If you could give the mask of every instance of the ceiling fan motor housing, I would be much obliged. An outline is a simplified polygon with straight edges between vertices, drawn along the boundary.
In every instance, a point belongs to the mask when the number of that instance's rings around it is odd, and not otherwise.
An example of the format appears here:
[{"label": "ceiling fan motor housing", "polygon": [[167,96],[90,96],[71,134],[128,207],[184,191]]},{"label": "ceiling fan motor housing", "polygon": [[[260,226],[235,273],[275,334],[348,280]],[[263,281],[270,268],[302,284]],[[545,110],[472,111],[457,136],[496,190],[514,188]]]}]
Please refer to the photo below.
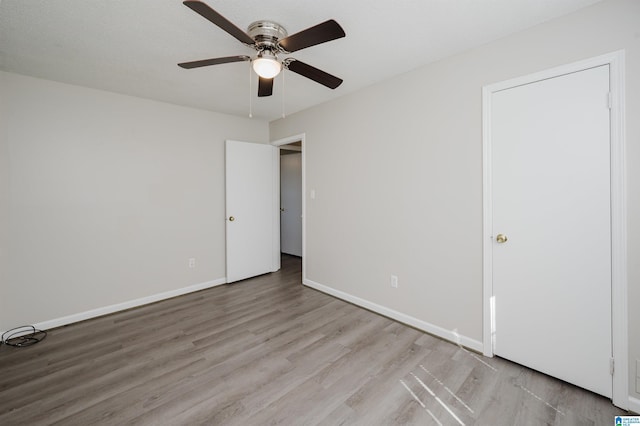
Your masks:
[{"label": "ceiling fan motor housing", "polygon": [[269,50],[275,53],[278,49],[277,45],[278,41],[285,38],[288,34],[284,27],[277,23],[270,21],[260,20],[262,21],[257,21],[250,24],[247,31],[250,37],[254,38],[257,50]]}]

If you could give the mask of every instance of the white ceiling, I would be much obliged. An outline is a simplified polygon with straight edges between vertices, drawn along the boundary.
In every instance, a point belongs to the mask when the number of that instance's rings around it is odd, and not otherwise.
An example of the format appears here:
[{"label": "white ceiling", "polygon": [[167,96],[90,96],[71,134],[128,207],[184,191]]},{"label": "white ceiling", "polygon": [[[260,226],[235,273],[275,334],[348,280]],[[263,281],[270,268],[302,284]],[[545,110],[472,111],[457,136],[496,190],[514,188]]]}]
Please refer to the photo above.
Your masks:
[{"label": "white ceiling", "polygon": [[[180,69],[176,64],[180,62],[234,55],[253,55],[253,51],[176,0],[0,0],[0,70],[241,116],[248,116],[250,96],[254,117],[271,120],[282,116],[283,84],[280,75],[276,79],[273,97],[257,98],[257,78],[254,74],[250,93],[249,63],[233,63],[189,70]],[[284,108],[288,115],[445,57],[474,47],[600,1],[596,0],[240,0],[233,1],[206,0],[207,4],[244,30],[253,21],[267,19],[280,23],[292,34],[331,18],[339,22],[347,34],[345,38],[309,48],[289,55],[344,79],[344,83],[334,91],[291,72],[285,72]]]}]

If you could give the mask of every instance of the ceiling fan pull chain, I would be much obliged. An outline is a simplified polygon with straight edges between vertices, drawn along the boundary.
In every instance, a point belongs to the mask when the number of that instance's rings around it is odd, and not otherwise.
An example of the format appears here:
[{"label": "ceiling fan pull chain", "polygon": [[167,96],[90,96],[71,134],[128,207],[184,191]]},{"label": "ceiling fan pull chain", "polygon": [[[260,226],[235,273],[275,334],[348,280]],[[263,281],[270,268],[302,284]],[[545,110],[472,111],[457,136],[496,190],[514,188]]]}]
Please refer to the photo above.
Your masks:
[{"label": "ceiling fan pull chain", "polygon": [[249,65],[248,69],[249,71],[249,118],[252,118],[252,89],[252,68],[251,61],[248,61]]},{"label": "ceiling fan pull chain", "polygon": [[282,118],[285,118],[285,73],[283,68],[282,75]]}]

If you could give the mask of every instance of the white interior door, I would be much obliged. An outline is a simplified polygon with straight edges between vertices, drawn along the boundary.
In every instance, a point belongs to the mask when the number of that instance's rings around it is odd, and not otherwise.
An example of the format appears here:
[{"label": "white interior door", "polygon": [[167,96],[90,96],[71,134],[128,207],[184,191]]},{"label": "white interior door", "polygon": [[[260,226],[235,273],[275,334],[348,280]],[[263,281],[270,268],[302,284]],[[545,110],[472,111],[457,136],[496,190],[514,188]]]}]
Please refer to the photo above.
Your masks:
[{"label": "white interior door", "polygon": [[229,283],[277,270],[279,268],[274,251],[279,259],[279,242],[274,241],[274,235],[279,235],[279,206],[274,201],[278,192],[276,185],[278,181],[278,149],[270,145],[233,141],[226,141],[225,149],[226,193],[226,276]]},{"label": "white interior door", "polygon": [[284,253],[302,257],[302,170],[301,153],[289,154],[281,155],[280,164],[280,187],[281,209],[281,251]]},{"label": "white interior door", "polygon": [[[493,280],[495,334],[494,349],[495,354],[609,397],[613,394],[609,363],[612,351],[611,329],[610,111],[608,107],[609,65],[597,67],[496,92],[491,97]],[[506,242],[496,241],[499,233],[507,237]]]}]

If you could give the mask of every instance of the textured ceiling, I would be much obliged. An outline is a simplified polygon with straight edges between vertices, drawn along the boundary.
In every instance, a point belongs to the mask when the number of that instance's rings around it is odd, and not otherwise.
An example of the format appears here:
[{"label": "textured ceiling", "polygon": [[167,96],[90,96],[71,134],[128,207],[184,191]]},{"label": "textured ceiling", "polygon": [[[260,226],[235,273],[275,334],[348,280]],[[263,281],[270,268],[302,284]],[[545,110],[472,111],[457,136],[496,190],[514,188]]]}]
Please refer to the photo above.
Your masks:
[{"label": "textured ceiling", "polygon": [[233,1],[205,0],[207,4],[244,30],[255,20],[268,19],[280,23],[292,34],[331,18],[339,22],[347,34],[345,38],[309,48],[289,55],[344,79],[344,83],[334,91],[289,71],[276,78],[273,97],[257,98],[257,77],[250,74],[249,63],[234,63],[189,70],[180,69],[176,64],[180,62],[233,55],[253,55],[253,51],[176,0],[0,0],[0,70],[241,116],[248,116],[250,99],[254,117],[271,120],[282,116],[282,107],[289,114],[346,94],[377,82],[600,1],[596,0],[240,0]]}]

